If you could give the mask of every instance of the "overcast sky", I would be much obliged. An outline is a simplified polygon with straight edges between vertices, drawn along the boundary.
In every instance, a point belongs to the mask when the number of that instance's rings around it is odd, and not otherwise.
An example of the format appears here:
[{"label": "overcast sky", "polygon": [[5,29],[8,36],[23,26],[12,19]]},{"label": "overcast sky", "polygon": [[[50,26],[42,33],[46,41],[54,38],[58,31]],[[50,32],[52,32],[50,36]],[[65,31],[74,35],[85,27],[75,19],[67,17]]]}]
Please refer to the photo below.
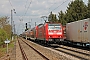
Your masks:
[{"label": "overcast sky", "polygon": [[[11,10],[13,10],[13,20],[15,24],[16,30],[16,32],[20,34],[21,33],[24,31],[25,27],[25,23],[28,22],[32,22],[30,23],[31,27],[34,27],[35,25],[35,21],[37,25],[40,23],[44,23],[44,19],[40,18],[43,16],[48,16],[49,15],[51,11],[57,15],[58,15],[58,11],[59,13],[62,9],[63,12],[66,11],[67,7],[70,2],[70,1],[74,1],[72,0],[3,0],[1,1],[0,2],[0,17],[5,16],[9,16],[11,19]],[[87,1],[89,0],[83,0],[87,5]],[[14,14],[14,10],[12,9],[15,9],[16,14]],[[12,20],[10,19],[9,19],[10,21]]]}]

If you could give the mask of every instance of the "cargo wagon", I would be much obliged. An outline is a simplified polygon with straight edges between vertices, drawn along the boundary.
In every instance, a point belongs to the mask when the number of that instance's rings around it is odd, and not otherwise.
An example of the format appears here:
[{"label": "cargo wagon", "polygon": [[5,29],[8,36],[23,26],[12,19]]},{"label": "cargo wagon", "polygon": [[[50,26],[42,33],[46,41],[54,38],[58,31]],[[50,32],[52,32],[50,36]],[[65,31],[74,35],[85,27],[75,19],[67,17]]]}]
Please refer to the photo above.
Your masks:
[{"label": "cargo wagon", "polygon": [[71,42],[78,45],[78,44],[82,46],[89,46],[90,48],[90,18],[86,18],[88,19],[85,19],[73,22],[69,23],[66,24],[66,40],[71,43]]}]

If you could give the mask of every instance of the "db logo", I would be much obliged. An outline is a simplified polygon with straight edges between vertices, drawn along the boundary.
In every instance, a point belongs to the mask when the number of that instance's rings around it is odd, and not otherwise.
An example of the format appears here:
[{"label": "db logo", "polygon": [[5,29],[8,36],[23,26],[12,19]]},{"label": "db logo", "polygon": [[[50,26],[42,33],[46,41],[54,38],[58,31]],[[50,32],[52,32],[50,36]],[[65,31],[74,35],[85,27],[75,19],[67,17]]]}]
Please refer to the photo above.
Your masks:
[{"label": "db logo", "polygon": [[88,22],[85,22],[83,26],[84,28],[84,30],[86,30],[88,26]]}]

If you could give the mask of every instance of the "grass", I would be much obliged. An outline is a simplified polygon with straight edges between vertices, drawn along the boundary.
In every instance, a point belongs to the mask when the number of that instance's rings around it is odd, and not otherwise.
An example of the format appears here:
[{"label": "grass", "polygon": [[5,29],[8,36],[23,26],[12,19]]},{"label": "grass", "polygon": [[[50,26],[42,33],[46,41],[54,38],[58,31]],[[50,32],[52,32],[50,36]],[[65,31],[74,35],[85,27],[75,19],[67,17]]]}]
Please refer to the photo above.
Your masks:
[{"label": "grass", "polygon": [[0,47],[0,57],[4,56],[6,52],[6,48]]},{"label": "grass", "polygon": [[[6,50],[7,46],[5,43],[4,45],[0,46],[0,58],[6,54]],[[9,43],[8,46],[8,50],[12,49],[14,46],[14,41],[13,41]]]}]

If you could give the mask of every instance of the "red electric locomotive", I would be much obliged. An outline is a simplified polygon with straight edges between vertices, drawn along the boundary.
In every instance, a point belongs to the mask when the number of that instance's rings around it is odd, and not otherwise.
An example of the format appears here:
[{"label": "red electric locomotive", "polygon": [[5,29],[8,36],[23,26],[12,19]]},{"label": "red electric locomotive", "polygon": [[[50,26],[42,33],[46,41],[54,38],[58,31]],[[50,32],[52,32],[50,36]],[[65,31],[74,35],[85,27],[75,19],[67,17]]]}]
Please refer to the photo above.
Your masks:
[{"label": "red electric locomotive", "polygon": [[47,42],[55,42],[53,43],[59,42],[63,40],[63,28],[61,24],[62,23],[46,23],[44,24],[39,24],[36,28],[36,33],[35,31],[36,35],[36,40]]}]

